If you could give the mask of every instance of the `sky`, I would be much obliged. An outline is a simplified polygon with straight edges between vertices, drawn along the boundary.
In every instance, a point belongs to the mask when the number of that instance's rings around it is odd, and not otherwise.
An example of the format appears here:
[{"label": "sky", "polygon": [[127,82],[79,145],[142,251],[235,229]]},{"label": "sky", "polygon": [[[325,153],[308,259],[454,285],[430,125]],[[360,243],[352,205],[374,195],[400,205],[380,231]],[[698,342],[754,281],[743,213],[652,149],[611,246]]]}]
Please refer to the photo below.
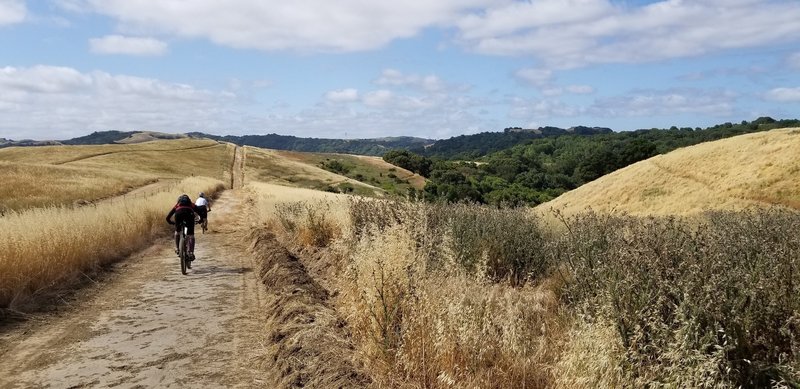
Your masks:
[{"label": "sky", "polygon": [[67,139],[102,130],[179,132],[200,131],[220,135],[277,134],[325,138],[369,138],[389,136],[414,136],[437,139],[513,127],[534,128],[542,126],[599,126],[621,131],[643,128],[702,127],[769,116],[778,119],[800,117],[800,0],[403,0],[294,0],[290,1],[254,0],[0,0],[0,139]]}]

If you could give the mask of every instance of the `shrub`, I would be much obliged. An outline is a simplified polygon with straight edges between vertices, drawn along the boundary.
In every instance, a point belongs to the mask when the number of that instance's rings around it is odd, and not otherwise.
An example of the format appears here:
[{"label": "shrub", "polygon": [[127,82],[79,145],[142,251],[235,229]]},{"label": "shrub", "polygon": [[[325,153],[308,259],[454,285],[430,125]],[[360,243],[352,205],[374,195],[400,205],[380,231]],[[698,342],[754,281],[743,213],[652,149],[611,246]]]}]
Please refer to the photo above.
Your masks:
[{"label": "shrub", "polygon": [[293,238],[301,245],[307,247],[327,247],[341,232],[337,223],[330,219],[331,208],[330,204],[321,201],[316,203],[308,202],[292,202],[276,204],[275,207],[277,217],[285,233]]},{"label": "shrub", "polygon": [[756,211],[708,213],[701,222],[693,224],[672,218],[654,218],[612,217],[589,213],[564,221],[569,231],[552,253],[570,269],[564,296],[569,306],[593,320],[612,322],[625,351],[624,371],[635,386],[658,384],[681,387],[762,387],[779,384],[798,385],[797,367],[800,335],[800,264],[800,213],[775,210]]}]

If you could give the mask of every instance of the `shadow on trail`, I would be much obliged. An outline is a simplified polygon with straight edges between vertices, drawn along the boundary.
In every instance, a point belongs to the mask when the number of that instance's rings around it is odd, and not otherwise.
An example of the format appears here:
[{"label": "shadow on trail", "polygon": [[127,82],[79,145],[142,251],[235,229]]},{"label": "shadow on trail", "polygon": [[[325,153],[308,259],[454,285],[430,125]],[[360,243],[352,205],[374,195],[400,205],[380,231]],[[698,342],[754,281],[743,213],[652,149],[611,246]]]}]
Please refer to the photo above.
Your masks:
[{"label": "shadow on trail", "polygon": [[251,272],[254,270],[250,267],[232,267],[211,265],[209,266],[204,266],[198,262],[190,275],[196,275],[213,276],[217,275],[221,276],[232,275],[239,275]]}]

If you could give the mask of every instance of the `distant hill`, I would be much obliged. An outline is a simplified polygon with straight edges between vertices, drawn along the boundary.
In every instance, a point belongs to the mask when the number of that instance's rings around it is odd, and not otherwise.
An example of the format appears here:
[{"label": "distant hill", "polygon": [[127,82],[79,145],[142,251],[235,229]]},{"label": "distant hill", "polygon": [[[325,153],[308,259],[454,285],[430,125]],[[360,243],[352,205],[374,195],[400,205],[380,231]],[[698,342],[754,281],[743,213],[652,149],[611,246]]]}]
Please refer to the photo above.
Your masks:
[{"label": "distant hill", "polygon": [[224,141],[244,146],[251,146],[270,149],[280,150],[310,152],[339,153],[380,156],[389,150],[401,148],[405,149],[420,148],[433,143],[433,140],[413,137],[390,137],[370,139],[342,139],[308,138],[274,134],[234,136],[220,136],[196,132],[186,134],[193,137],[203,137],[220,141]]},{"label": "distant hill", "polygon": [[15,146],[37,146],[60,145],[62,142],[54,141],[47,141],[25,140],[21,140],[17,141],[4,138],[0,138],[0,148]]},{"label": "distant hill", "polygon": [[437,199],[442,198],[452,201],[466,200],[492,204],[536,205],[550,200],[562,194],[617,170],[659,154],[664,154],[679,148],[755,132],[762,132],[780,128],[791,128],[800,127],[800,121],[794,119],[777,121],[766,116],[751,122],[744,121],[738,124],[725,123],[704,129],[680,128],[642,130],[604,133],[593,135],[566,135],[529,139],[520,144],[481,157],[477,163],[460,160],[433,160],[425,161],[423,157],[389,158],[392,163],[419,172],[419,166],[429,166],[428,184],[425,189],[426,197]]},{"label": "distant hill", "polygon": [[692,214],[705,210],[734,210],[761,204],[778,204],[800,210],[800,128],[790,128],[742,135],[683,148],[636,163],[599,178],[537,207],[538,210],[558,209],[569,214],[591,209],[602,212],[622,212],[641,215],[655,214],[666,215]]},{"label": "distant hill", "polygon": [[119,143],[139,143],[154,140],[174,139],[185,138],[187,135],[177,134],[170,134],[151,131],[130,131],[126,132],[116,131],[102,131],[98,132],[94,132],[88,135],[60,142],[66,145],[97,145]]},{"label": "distant hill", "polygon": [[426,147],[420,147],[409,149],[413,152],[430,157],[436,157],[444,159],[472,160],[502,150],[507,149],[530,140],[565,135],[578,135],[587,136],[612,133],[612,129],[601,127],[591,127],[579,126],[566,129],[548,126],[535,129],[525,129],[517,127],[506,128],[503,132],[485,132],[469,135],[462,135],[443,140],[436,141],[433,145]]},{"label": "distant hill", "polygon": [[66,145],[94,145],[111,144],[129,137],[136,133],[136,131],[123,132],[119,131],[101,131],[99,132],[94,132],[88,135],[67,140],[60,142]]}]

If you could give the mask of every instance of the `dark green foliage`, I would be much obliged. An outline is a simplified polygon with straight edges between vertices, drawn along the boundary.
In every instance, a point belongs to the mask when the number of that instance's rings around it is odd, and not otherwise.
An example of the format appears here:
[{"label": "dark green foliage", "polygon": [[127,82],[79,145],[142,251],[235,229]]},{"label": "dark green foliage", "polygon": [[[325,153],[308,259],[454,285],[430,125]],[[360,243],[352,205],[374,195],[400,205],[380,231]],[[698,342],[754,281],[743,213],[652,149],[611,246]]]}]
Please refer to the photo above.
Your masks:
[{"label": "dark green foliage", "polygon": [[128,132],[114,131],[100,131],[84,136],[62,141],[63,144],[70,145],[89,145],[110,144],[127,138],[137,132],[132,131]]},{"label": "dark green foliage", "polygon": [[198,137],[204,137],[216,140],[225,141],[237,144],[280,150],[312,152],[343,153],[365,155],[380,156],[392,149],[405,148],[409,149],[420,147],[433,143],[433,140],[411,137],[393,137],[369,139],[335,139],[313,138],[303,138],[292,136],[274,134],[234,136],[220,136],[194,132],[187,135]]},{"label": "dark green foliage", "polygon": [[426,177],[430,174],[430,171],[433,161],[427,158],[405,150],[392,150],[383,155],[383,159],[387,162]]},{"label": "dark green foliage", "polygon": [[347,175],[351,171],[353,167],[350,165],[338,160],[327,160],[320,163],[320,167],[326,170],[339,174],[343,175]]},{"label": "dark green foliage", "polygon": [[[800,125],[799,120],[786,120],[776,121],[770,118],[760,118],[752,123],[745,122],[738,124],[725,123],[704,130],[673,127],[667,130],[653,129],[614,133],[603,132],[592,135],[569,135],[542,137],[528,140],[524,143],[480,158],[481,164],[442,161],[434,162],[431,168],[430,179],[425,191],[430,199],[443,198],[449,201],[470,200],[488,204],[533,205],[548,201],[564,192],[572,189],[626,166],[678,148],[753,132]],[[480,134],[472,139],[478,141],[488,135]],[[465,136],[461,141],[468,143]]]},{"label": "dark green foliage", "polygon": [[607,128],[578,126],[570,129],[563,129],[555,127],[541,127],[537,129],[524,129],[517,127],[507,128],[502,132],[486,132],[470,135],[462,135],[443,140],[436,141],[433,145],[425,148],[420,147],[412,148],[412,151],[431,157],[460,160],[473,160],[479,157],[515,146],[529,140],[564,135],[595,135],[609,133],[613,131]]}]

